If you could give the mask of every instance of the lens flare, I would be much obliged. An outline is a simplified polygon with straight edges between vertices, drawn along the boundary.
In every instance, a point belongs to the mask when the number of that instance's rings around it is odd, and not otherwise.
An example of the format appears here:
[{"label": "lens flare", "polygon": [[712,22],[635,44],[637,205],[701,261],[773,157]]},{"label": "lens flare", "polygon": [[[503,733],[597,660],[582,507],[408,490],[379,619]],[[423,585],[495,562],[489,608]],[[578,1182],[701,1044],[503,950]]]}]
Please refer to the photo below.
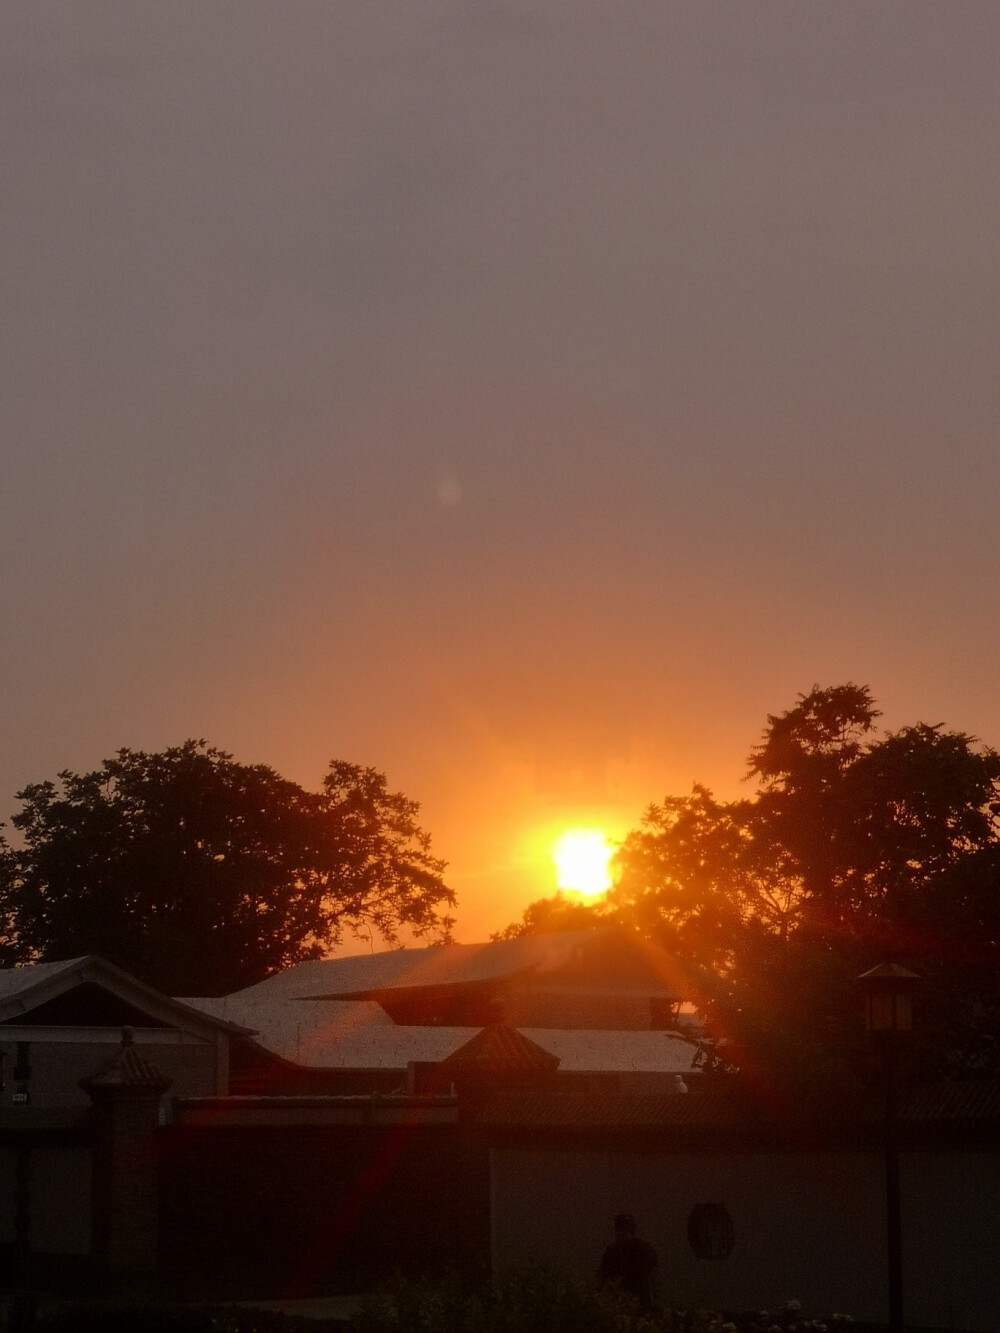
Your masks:
[{"label": "lens flare", "polygon": [[557,884],[560,889],[571,890],[587,896],[596,896],[606,891],[611,885],[609,862],[615,851],[603,831],[592,829],[573,829],[562,834],[553,846],[552,857],[557,873]]}]

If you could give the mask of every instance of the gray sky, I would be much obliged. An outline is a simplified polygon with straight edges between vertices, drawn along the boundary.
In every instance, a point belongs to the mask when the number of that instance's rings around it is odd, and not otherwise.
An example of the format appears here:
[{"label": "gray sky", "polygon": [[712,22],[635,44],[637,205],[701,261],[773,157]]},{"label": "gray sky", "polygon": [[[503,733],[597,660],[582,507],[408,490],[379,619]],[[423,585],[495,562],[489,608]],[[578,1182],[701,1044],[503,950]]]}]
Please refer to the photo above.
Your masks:
[{"label": "gray sky", "polygon": [[96,764],[120,745],[157,749],[195,734],[314,787],[332,756],[374,764],[417,800],[460,895],[460,936],[475,939],[551,888],[538,842],[560,821],[628,827],[645,803],[700,779],[733,794],[765,717],[816,683],[870,683],[892,724],[940,720],[1000,744],[997,503],[1000,316],[1000,7],[992,0],[752,3],[518,0],[6,1],[0,16],[3,649],[0,653],[0,814],[23,783]]}]

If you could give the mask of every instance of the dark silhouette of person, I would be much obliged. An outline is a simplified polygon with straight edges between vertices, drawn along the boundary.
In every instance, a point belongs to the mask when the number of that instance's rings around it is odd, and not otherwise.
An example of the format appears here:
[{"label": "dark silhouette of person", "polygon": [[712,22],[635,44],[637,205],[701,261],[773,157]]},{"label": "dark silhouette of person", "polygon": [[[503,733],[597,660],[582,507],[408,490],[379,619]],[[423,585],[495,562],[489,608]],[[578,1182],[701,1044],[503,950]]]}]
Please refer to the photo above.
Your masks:
[{"label": "dark silhouette of person", "polygon": [[657,1254],[651,1245],[637,1235],[636,1219],[630,1214],[621,1212],[615,1215],[613,1226],[614,1240],[605,1250],[600,1263],[599,1278],[602,1287],[615,1285],[632,1295],[647,1309],[653,1305],[653,1281],[658,1262]]}]

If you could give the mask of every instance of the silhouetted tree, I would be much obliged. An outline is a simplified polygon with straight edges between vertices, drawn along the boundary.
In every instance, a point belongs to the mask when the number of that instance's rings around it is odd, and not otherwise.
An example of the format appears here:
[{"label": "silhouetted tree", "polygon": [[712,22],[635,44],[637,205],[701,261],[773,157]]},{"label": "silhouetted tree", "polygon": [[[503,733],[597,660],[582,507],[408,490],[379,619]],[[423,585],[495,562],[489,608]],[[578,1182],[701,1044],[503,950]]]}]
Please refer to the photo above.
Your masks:
[{"label": "silhouetted tree", "polygon": [[154,755],[123,749],[92,773],[61,772],[58,780],[32,784],[17,794],[23,806],[12,818],[23,844],[0,849],[0,918],[7,960],[54,959],[95,952],[172,995],[221,994],[249,985],[286,966],[328,952],[345,934],[375,929],[391,942],[401,926],[417,934],[446,935],[452,921],[443,911],[455,901],[443,879],[444,863],[431,854],[429,836],[416,824],[417,803],[388,789],[385,777],[376,770],[333,761],[320,792],[309,792],[264,765],[245,765],[199,740]]},{"label": "silhouetted tree", "polygon": [[[803,693],[786,713],[769,716],[761,741],[750,754],[748,778],[758,787],[753,797],[721,803],[704,787],[650,806],[616,856],[616,885],[595,912],[641,931],[702,969],[706,990],[698,998],[708,1017],[716,1061],[774,1083],[827,1088],[862,1059],[863,1044],[854,985],[858,973],[889,956],[927,977],[917,1055],[929,1071],[1000,1070],[1000,754],[967,735],[922,723],[879,735],[878,710],[867,687],[850,684]],[[524,913],[522,929],[532,929],[533,906]]]},{"label": "silhouetted tree", "polygon": [[[872,735],[877,712],[867,689],[850,685],[826,690],[815,688],[784,715],[769,718],[764,738],[751,757],[750,775],[761,783],[753,809],[750,834],[783,847],[802,890],[803,925],[818,936],[843,935],[865,938],[884,949],[928,948],[920,928],[933,887],[948,870],[998,841],[1000,806],[1000,755],[966,735],[919,723],[880,737]],[[953,923],[947,914],[935,927],[947,932]]]},{"label": "silhouetted tree", "polygon": [[513,923],[490,937],[495,941],[508,940],[528,935],[556,933],[563,931],[587,929],[603,924],[607,916],[602,901],[592,904],[567,899],[561,892],[550,897],[534,901],[524,910],[521,920]]}]

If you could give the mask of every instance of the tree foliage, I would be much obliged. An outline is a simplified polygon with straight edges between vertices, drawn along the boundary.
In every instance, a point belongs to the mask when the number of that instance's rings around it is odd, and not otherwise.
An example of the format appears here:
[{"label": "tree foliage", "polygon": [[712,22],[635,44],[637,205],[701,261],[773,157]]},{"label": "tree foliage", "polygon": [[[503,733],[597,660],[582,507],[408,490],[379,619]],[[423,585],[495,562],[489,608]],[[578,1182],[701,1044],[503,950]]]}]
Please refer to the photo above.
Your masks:
[{"label": "tree foliage", "polygon": [[17,793],[22,806],[11,821],[20,836],[20,846],[5,845],[1,853],[0,920],[8,960],[55,959],[95,952],[171,994],[224,994],[248,985],[286,966],[327,952],[348,933],[375,930],[392,943],[400,926],[417,934],[446,935],[452,921],[444,912],[455,900],[443,880],[444,863],[431,853],[429,836],[417,825],[418,804],[388,788],[385,776],[373,769],[332,761],[320,792],[309,792],[262,764],[246,765],[199,740],[154,754],[124,749],[89,774],[65,773]]},{"label": "tree foliage", "polygon": [[[717,1062],[772,1080],[811,1081],[820,1088],[860,1062],[863,1043],[854,984],[859,972],[890,957],[926,977],[918,1054],[927,1070],[1000,1072],[1000,754],[963,733],[923,723],[879,733],[877,707],[867,687],[848,684],[803,693],[786,713],[769,716],[762,738],[750,753],[748,777],[756,791],[744,799],[721,803],[704,787],[650,805],[617,854],[617,882],[597,912],[641,931],[703,969],[707,989],[698,999],[708,1016]],[[535,906],[525,913],[520,930],[532,929]]]},{"label": "tree foliage", "polygon": [[580,902],[566,897],[561,891],[552,897],[538,900],[532,903],[524,910],[521,920],[510,924],[502,930],[490,936],[493,941],[509,940],[527,935],[557,933],[565,931],[586,930],[602,923],[602,905]]}]

